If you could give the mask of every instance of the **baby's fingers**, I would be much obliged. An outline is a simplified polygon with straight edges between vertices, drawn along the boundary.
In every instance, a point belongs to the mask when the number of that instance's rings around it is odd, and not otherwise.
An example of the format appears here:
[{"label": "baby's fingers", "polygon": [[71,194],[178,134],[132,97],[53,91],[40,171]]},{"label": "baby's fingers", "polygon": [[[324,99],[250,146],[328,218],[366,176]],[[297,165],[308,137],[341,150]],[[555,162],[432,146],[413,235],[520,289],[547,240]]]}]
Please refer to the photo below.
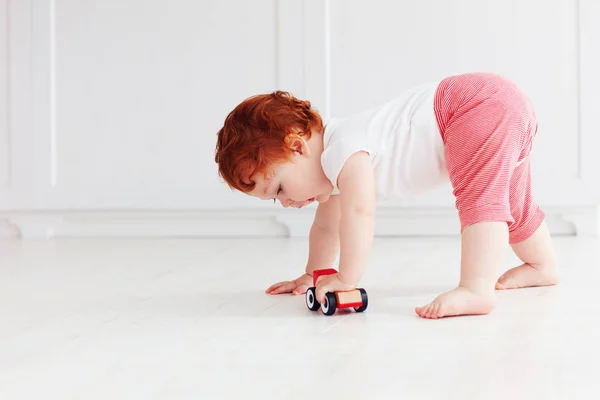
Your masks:
[{"label": "baby's fingers", "polygon": [[283,282],[279,285],[275,285],[270,291],[268,289],[267,293],[274,294],[288,293],[292,291],[295,287],[295,284],[292,282]]},{"label": "baby's fingers", "polygon": [[267,289],[266,290],[267,293],[271,292],[271,291],[280,286],[286,283],[287,282],[278,282],[272,285]]}]

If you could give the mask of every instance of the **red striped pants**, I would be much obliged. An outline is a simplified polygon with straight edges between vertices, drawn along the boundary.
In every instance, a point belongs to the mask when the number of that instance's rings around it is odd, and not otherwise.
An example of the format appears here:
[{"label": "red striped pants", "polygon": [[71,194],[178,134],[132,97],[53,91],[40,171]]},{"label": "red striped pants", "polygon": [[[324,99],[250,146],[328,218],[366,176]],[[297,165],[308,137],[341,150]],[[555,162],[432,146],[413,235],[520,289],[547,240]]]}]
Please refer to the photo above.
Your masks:
[{"label": "red striped pants", "polygon": [[515,84],[499,76],[486,73],[473,73],[448,77],[440,83],[435,96],[435,115],[444,142],[446,162],[461,225],[461,233],[464,228],[477,222],[490,221],[507,222],[510,243],[520,242],[530,237],[544,220],[545,214],[535,202],[532,195],[530,160],[529,155],[537,128],[535,113],[531,103]]}]

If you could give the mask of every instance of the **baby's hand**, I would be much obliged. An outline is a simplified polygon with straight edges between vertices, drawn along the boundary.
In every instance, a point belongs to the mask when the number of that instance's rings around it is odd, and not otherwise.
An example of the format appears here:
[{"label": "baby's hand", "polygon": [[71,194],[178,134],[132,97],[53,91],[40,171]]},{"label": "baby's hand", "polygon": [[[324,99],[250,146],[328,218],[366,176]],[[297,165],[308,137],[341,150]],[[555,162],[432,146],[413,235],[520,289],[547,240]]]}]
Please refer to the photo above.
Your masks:
[{"label": "baby's hand", "polygon": [[339,273],[323,276],[318,278],[316,285],[316,291],[315,295],[318,302],[322,304],[324,303],[326,293],[330,292],[341,291],[349,291],[355,289],[355,286],[348,284],[343,283],[340,279]]},{"label": "baby's hand", "polygon": [[296,279],[292,281],[284,281],[276,283],[270,286],[266,291],[266,293],[271,294],[276,294],[291,293],[295,295],[304,294],[309,287],[313,285],[312,276],[304,274]]}]

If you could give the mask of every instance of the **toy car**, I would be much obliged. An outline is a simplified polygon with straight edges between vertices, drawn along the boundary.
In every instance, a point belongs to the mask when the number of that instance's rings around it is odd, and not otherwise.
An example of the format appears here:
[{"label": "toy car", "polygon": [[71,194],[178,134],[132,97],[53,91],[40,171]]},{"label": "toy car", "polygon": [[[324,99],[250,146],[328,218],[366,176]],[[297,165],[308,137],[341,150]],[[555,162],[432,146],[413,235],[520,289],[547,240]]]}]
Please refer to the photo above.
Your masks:
[{"label": "toy car", "polygon": [[326,293],[325,301],[322,305],[317,301],[315,292],[317,279],[322,276],[338,273],[334,268],[316,270],[313,273],[313,286],[308,289],[305,296],[307,307],[312,311],[317,311],[320,307],[323,314],[330,316],[334,314],[336,309],[353,308],[357,312],[362,312],[366,310],[368,305],[368,297],[366,291],[361,288],[349,291],[330,292]]}]

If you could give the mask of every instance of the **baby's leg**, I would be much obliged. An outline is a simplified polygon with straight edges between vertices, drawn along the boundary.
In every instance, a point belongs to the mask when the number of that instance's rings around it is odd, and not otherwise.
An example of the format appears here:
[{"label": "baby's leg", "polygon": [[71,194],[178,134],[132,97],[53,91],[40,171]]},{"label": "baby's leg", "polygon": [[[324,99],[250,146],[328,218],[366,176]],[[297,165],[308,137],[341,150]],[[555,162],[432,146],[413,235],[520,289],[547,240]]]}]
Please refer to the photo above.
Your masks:
[{"label": "baby's leg", "polygon": [[425,306],[416,308],[417,314],[425,318],[439,318],[448,316],[486,314],[492,311],[495,306],[494,286],[496,282],[496,278],[508,240],[508,228],[506,222],[481,222],[466,227],[462,233],[461,277],[458,287],[435,298],[432,302]]},{"label": "baby's leg", "polygon": [[[445,158],[461,225],[462,243],[461,277],[458,287],[435,298],[430,304],[416,308],[417,315],[427,318],[437,318],[447,316],[490,313],[495,305],[495,285],[505,248],[509,241],[509,227],[515,222],[511,209],[511,194],[519,195],[525,192],[511,188],[512,182],[523,183],[527,181],[511,179],[520,161],[528,152],[532,134],[536,128],[534,113],[530,103],[515,85],[499,77],[485,74],[470,74],[444,81],[440,88],[435,107],[445,147]],[[520,234],[527,234],[523,229]]]},{"label": "baby's leg", "polygon": [[523,262],[523,264],[509,270],[501,276],[496,284],[496,288],[500,290],[505,289],[512,289],[536,286],[548,286],[557,284],[559,280],[556,257],[549,232],[546,224],[544,221],[542,224],[531,237],[521,242],[511,244],[515,253]]},{"label": "baby's leg", "polygon": [[558,283],[557,263],[550,235],[544,219],[545,215],[535,201],[532,192],[530,157],[527,157],[515,170],[511,178],[509,200],[514,223],[510,224],[509,241],[515,253],[524,263],[508,271],[500,277],[496,285],[496,289],[511,289],[534,286],[543,286],[554,285]]}]

